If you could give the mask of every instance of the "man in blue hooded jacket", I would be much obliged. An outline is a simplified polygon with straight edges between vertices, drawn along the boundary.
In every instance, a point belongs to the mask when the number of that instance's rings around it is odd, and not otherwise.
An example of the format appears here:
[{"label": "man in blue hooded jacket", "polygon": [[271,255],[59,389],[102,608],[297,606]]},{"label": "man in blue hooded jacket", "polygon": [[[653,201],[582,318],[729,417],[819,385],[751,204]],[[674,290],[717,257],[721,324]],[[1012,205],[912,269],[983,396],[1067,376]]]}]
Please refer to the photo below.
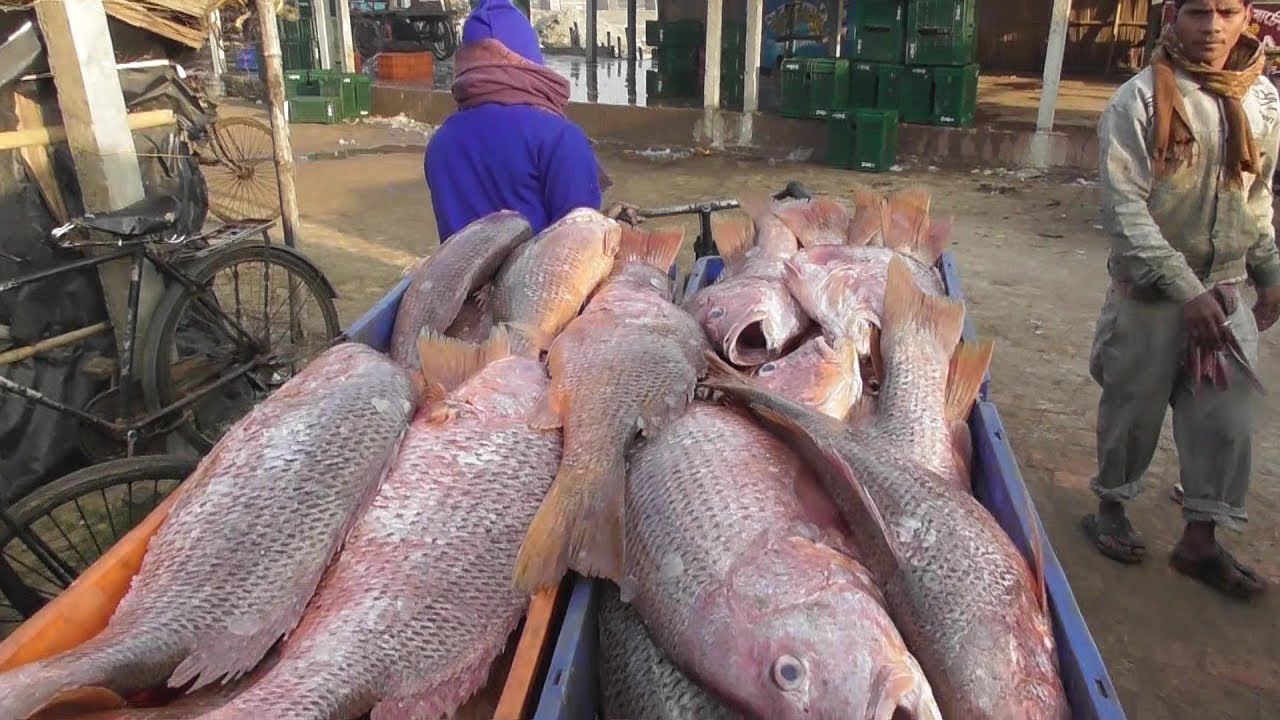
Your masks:
[{"label": "man in blue hooded jacket", "polygon": [[[600,208],[608,181],[584,132],[564,116],[569,100],[569,82],[545,66],[536,33],[527,18],[507,0],[482,0],[464,24],[452,91],[459,110],[447,119],[428,144],[424,164],[441,242],[469,223],[492,212],[505,209],[521,212],[537,233],[578,207]],[[615,217],[622,208],[616,205],[609,213]]]}]

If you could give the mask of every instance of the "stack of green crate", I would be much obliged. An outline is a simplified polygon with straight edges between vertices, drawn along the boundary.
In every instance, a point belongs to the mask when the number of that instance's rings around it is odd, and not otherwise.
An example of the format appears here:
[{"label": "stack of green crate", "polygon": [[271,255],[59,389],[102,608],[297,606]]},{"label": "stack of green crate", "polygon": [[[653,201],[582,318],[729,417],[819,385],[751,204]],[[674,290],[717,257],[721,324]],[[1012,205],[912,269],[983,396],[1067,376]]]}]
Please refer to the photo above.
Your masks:
[{"label": "stack of green crate", "polygon": [[863,109],[854,112],[854,137],[851,168],[867,172],[883,172],[892,168],[897,158],[899,114],[894,110],[881,110]]},{"label": "stack of green crate", "polygon": [[908,10],[905,56],[910,69],[901,86],[902,121],[954,126],[969,126],[975,121],[979,70],[976,60],[976,0],[912,0]]},{"label": "stack of green crate", "polygon": [[898,87],[905,70],[905,38],[907,11],[905,0],[857,0],[849,9],[846,54],[854,59],[850,72],[850,109],[898,109]]},{"label": "stack of green crate", "polygon": [[684,19],[668,22],[650,21],[646,22],[646,44],[655,47],[653,54],[654,67],[647,72],[647,91],[649,96],[656,98],[696,98],[701,90],[698,62],[699,53],[706,37],[700,20]]},{"label": "stack of green crate", "polygon": [[290,122],[331,123],[368,116],[371,111],[371,95],[372,79],[364,73],[347,73],[316,69],[305,73],[291,72],[285,74],[286,93],[290,104]]}]

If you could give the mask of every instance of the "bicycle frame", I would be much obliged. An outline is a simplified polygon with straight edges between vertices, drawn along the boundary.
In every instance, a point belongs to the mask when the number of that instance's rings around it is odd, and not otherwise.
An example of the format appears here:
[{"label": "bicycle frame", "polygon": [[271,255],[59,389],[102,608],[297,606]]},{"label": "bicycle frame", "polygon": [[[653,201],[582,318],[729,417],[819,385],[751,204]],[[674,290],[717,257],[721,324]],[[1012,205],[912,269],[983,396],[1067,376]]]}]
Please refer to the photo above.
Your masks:
[{"label": "bicycle frame", "polygon": [[[134,346],[138,339],[138,311],[144,262],[150,261],[164,276],[175,279],[191,291],[204,309],[224,321],[254,353],[254,358],[168,406],[159,409],[134,422],[112,421],[48,397],[34,389],[20,384],[0,375],[0,392],[20,396],[33,403],[67,414],[111,434],[123,437],[130,455],[133,445],[141,436],[141,431],[169,415],[185,408],[214,391],[243,376],[262,361],[260,344],[239,322],[205,297],[203,288],[180,269],[155,254],[144,241],[136,241],[121,249],[0,282],[0,293],[8,292],[46,279],[126,258],[133,258],[119,377],[121,400],[120,407],[127,410],[133,397],[134,363]],[[100,323],[1,354],[0,364],[16,362],[48,349],[71,344],[110,328],[109,323]]]}]

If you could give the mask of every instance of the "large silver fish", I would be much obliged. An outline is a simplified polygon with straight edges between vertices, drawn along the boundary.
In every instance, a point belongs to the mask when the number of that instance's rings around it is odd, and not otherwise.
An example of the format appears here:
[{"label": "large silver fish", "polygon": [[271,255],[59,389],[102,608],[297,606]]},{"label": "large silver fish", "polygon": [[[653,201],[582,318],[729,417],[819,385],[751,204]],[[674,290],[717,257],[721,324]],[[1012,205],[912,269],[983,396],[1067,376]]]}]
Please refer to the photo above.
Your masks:
[{"label": "large silver fish", "polygon": [[503,210],[482,217],[465,226],[441,244],[434,254],[415,263],[407,273],[410,283],[401,300],[395,318],[389,353],[395,361],[413,369],[418,367],[417,338],[424,329],[436,333],[445,333],[458,316],[468,295],[489,281],[514,249],[532,237],[532,229],[528,221],[518,212]]},{"label": "large silver fish", "polygon": [[370,498],[393,454],[417,403],[415,387],[404,370],[386,356],[362,344],[344,343],[325,352],[237,423],[204,458],[149,547],[138,575],[103,632],[79,647],[0,675],[0,720],[22,720],[60,693],[87,686],[104,687],[124,696],[168,682],[176,688],[194,680],[192,689],[252,670],[277,640],[292,629],[360,508]]},{"label": "large silver fish", "polygon": [[[997,522],[968,492],[916,461],[901,438],[912,436],[900,426],[920,422],[913,409],[940,406],[951,363],[950,356],[960,337],[964,307],[948,299],[926,296],[915,283],[903,259],[890,262],[886,289],[882,343],[886,372],[879,413],[869,427],[853,427],[768,392],[722,364],[707,384],[746,402],[751,411],[809,458],[855,536],[860,554],[874,572],[896,624],[927,675],[945,717],[978,720],[1065,720],[1070,713],[1058,670],[1042,575],[1034,573]],[[958,374],[982,374],[986,363],[962,360]]]},{"label": "large silver fish", "polygon": [[939,720],[929,683],[885,611],[883,598],[867,569],[839,549],[847,549],[837,529],[816,524],[796,496],[808,473],[803,460],[740,410],[697,402],[661,434],[632,452],[627,497],[628,570],[637,587],[634,605],[657,645],[690,676],[731,708],[761,720],[844,720],[848,718]]},{"label": "large silver fish", "polygon": [[243,694],[205,718],[209,720],[348,720],[372,710],[374,720],[448,717],[485,683],[492,663],[527,608],[529,596],[510,589],[511,570],[524,533],[555,474],[561,451],[560,432],[530,429],[527,415],[547,386],[546,370],[538,361],[510,356],[507,334],[500,328],[482,346],[424,335],[422,357],[424,376],[452,389],[445,400],[423,407],[410,426],[392,469],[322,583],[297,629],[283,645],[277,665]]}]

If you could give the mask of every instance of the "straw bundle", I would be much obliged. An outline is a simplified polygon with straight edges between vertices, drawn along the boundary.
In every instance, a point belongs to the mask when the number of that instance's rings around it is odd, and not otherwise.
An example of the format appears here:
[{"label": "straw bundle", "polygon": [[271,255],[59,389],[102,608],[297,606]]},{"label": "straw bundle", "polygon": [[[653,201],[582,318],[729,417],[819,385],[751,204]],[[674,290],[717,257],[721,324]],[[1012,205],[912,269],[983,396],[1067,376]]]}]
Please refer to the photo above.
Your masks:
[{"label": "straw bundle", "polygon": [[[225,6],[245,6],[245,0],[103,0],[106,12],[116,19],[196,49],[202,48],[207,38],[209,13]],[[11,9],[31,6],[31,0],[0,0],[0,8]]]}]

